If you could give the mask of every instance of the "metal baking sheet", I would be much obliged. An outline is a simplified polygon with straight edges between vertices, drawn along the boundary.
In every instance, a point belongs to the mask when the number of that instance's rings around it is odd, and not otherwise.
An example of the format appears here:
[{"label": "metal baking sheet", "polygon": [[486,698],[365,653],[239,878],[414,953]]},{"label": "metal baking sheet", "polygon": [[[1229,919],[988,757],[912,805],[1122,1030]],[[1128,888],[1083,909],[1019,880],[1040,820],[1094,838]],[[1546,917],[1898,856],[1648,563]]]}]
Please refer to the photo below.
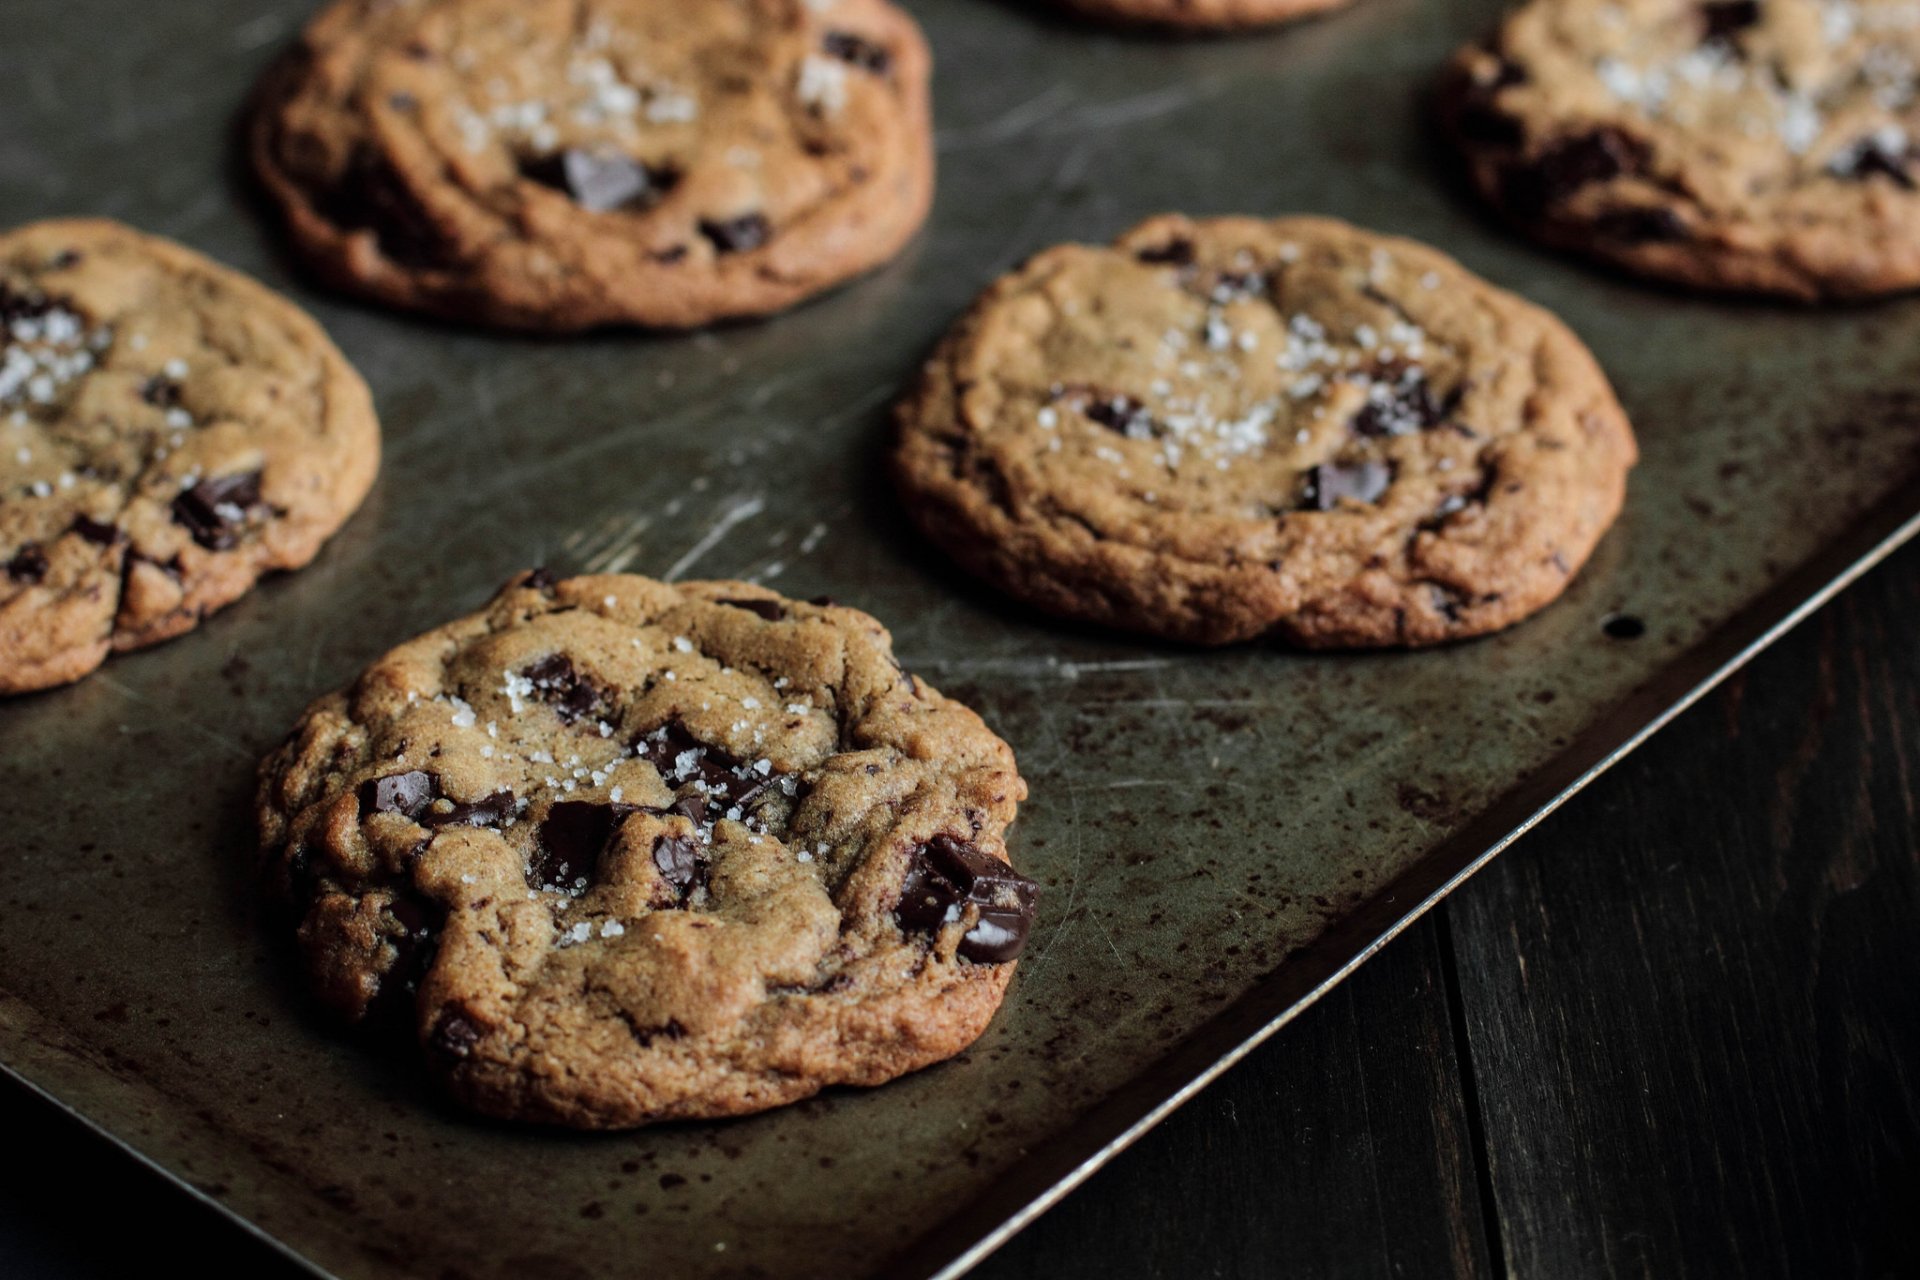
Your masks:
[{"label": "metal baking sheet", "polygon": [[[384,474],[366,507],[312,568],[269,585],[181,641],[113,663],[77,687],[0,706],[0,1064],[321,1271],[350,1277],[953,1276],[1347,971],[1515,834],[1913,527],[1920,301],[1824,312],[1698,300],[1613,279],[1508,237],[1461,191],[1426,126],[1422,94],[1442,56],[1495,18],[1496,0],[1366,0],[1324,21],[1252,39],[1170,41],[1110,35],[1040,15],[1039,1],[911,0],[937,47],[942,190],[932,228],[885,272],[786,318],[688,338],[611,334],[563,342],[497,337],[386,315],[317,293],[290,269],[237,173],[231,125],[253,76],[294,33],[306,0],[9,0],[0,60],[0,223],[76,211],[112,215],[190,243],[288,290],[318,314],[373,384],[388,435]],[[908,665],[978,710],[1014,745],[1033,790],[1013,838],[1018,862],[1047,885],[1038,931],[1003,1012],[971,1053],[876,1092],[840,1091],[763,1117],[597,1137],[477,1123],[439,1104],[403,1057],[339,1032],[312,1011],[249,901],[247,804],[254,761],[310,700],[395,642],[480,603],[514,570],[533,565],[758,578],[798,596],[829,593],[887,620]],[[1625,517],[1564,601],[1509,634],[1417,655],[1300,656],[1261,646],[1196,654],[1036,619],[961,579],[909,532],[882,479],[887,404],[922,354],[979,288],[1027,253],[1064,238],[1102,239],[1167,208],[1206,212],[1324,211],[1430,241],[1567,317],[1612,372],[1645,446]],[[1622,614],[1645,623],[1637,639],[1604,627]]]}]

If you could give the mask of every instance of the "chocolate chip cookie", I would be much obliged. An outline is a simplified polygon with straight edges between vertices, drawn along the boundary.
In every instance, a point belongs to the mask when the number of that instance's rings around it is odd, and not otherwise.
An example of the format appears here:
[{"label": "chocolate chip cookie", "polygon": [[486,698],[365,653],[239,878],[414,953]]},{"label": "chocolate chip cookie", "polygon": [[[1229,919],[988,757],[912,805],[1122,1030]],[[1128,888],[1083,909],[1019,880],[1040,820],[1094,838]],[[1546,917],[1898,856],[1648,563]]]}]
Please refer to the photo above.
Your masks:
[{"label": "chocolate chip cookie", "polygon": [[498,1116],[596,1129],[758,1111],[840,1084],[874,1085],[955,1054],[979,1035],[1002,999],[1032,921],[1037,887],[1008,866],[1004,834],[1026,792],[1009,748],[978,719],[898,666],[884,628],[862,612],[727,581],[671,585],[631,575],[554,580],[539,572],[516,580],[484,611],[415,639],[373,664],[349,689],[318,701],[262,770],[258,809],[270,882],[298,915],[298,940],[319,997],[354,1019],[386,1006],[412,1026],[429,1065],[464,1103]]},{"label": "chocolate chip cookie", "polygon": [[940,346],[900,410],[895,474],[918,523],[965,566],[1009,593],[1057,614],[1190,642],[1215,645],[1269,635],[1311,647],[1419,646],[1493,631],[1523,618],[1558,597],[1620,510],[1636,444],[1623,413],[1594,359],[1562,323],[1537,307],[1489,285],[1430,248],[1323,219],[1250,220],[1156,217],[1106,247],[1069,245],[1045,251],[991,287]]},{"label": "chocolate chip cookie", "polygon": [[777,311],[889,260],[922,224],[931,200],[930,56],[912,19],[883,0],[339,0],[313,20],[296,49],[264,80],[252,112],[251,155],[299,250],[328,281],[392,305],[523,330],[570,331],[617,323],[676,329]]},{"label": "chocolate chip cookie", "polygon": [[1601,258],[1638,273],[1705,289],[1759,292],[1809,300],[1857,298],[1920,286],[1920,5],[1909,0],[1662,0],[1534,0],[1509,16],[1491,39],[1458,55],[1444,82],[1444,114],[1479,188],[1515,223],[1545,242]]},{"label": "chocolate chip cookie", "polygon": [[253,281],[174,244],[102,220],[46,221],[0,235],[0,693],[20,693],[72,681],[97,668],[110,652],[137,649],[180,634],[247,591],[263,573],[305,565],[361,502],[378,468],[379,432],[366,386],[313,319]]},{"label": "chocolate chip cookie", "polygon": [[1232,30],[1275,24],[1340,7],[1350,0],[1059,0],[1065,7],[1095,18],[1124,23],[1137,23],[1194,30]]}]

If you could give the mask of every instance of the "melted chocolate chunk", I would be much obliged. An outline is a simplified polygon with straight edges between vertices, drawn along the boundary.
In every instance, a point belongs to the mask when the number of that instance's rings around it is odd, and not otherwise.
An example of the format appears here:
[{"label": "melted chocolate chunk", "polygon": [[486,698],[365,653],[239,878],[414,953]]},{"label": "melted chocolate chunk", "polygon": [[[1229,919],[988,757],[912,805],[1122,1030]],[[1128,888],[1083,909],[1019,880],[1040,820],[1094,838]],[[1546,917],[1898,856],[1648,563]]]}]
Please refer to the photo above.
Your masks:
[{"label": "melted chocolate chunk", "polygon": [[427,771],[416,770],[365,781],[360,786],[358,794],[362,818],[378,813],[394,813],[416,822],[442,794],[439,777]]},{"label": "melted chocolate chunk", "polygon": [[428,1039],[429,1049],[443,1058],[461,1060],[470,1056],[472,1049],[484,1037],[481,1028],[460,1011],[450,1009],[441,1014]]},{"label": "melted chocolate chunk", "polygon": [[661,836],[656,841],[652,851],[653,862],[665,880],[685,899],[697,885],[704,882],[706,867],[695,841],[681,836]]},{"label": "melted chocolate chunk", "polygon": [[[722,749],[699,742],[678,720],[642,735],[634,744],[637,754],[655,767],[669,787],[687,789],[676,799],[675,808],[697,822],[704,822],[710,814],[723,815],[735,808],[742,809],[777,783],[778,777],[770,771],[764,774],[745,766]],[[698,805],[697,814],[688,810]]]},{"label": "melted chocolate chunk", "polygon": [[5,567],[8,577],[17,582],[35,584],[42,582],[50,568],[49,562],[42,548],[37,544],[30,543],[22,546]]},{"label": "melted chocolate chunk", "polygon": [[1525,141],[1525,128],[1519,119],[1498,106],[1497,99],[1502,89],[1527,82],[1527,73],[1511,60],[1501,59],[1495,76],[1489,81],[1473,84],[1466,93],[1455,122],[1456,131],[1467,141],[1503,148],[1516,148]]},{"label": "melted chocolate chunk", "polygon": [[78,535],[88,542],[103,546],[110,546],[122,539],[123,535],[116,525],[100,522],[84,514],[77,517],[73,523],[70,531]]},{"label": "melted chocolate chunk", "polygon": [[1160,430],[1150,411],[1140,402],[1124,394],[1090,395],[1080,409],[1088,419],[1131,438],[1144,439],[1154,437]]},{"label": "melted chocolate chunk", "polygon": [[762,246],[772,237],[772,227],[766,217],[759,213],[750,213],[729,219],[701,219],[698,229],[720,254],[746,252]]},{"label": "melted chocolate chunk", "polygon": [[247,511],[261,504],[261,471],[205,478],[177,496],[171,506],[172,519],[188,530],[194,542],[206,549],[217,551],[231,549],[237,542],[238,528],[245,519]]},{"label": "melted chocolate chunk", "polygon": [[621,823],[640,808],[632,804],[583,801],[564,801],[553,805],[538,830],[538,845],[530,865],[530,874],[535,888],[554,888],[571,891],[586,888],[597,882],[601,858]]},{"label": "melted chocolate chunk", "polygon": [[21,292],[0,282],[0,324],[9,324],[13,321],[40,318],[57,308],[57,303],[43,294]]},{"label": "melted chocolate chunk", "polygon": [[889,50],[858,35],[845,32],[831,31],[824,37],[822,47],[827,54],[874,74],[884,76],[889,72],[893,59]]},{"label": "melted chocolate chunk", "polygon": [[895,916],[902,929],[933,933],[947,923],[963,919],[969,906],[976,910],[976,919],[961,939],[959,955],[979,963],[1004,963],[1017,958],[1025,945],[1035,913],[1038,885],[974,846],[942,835],[913,850]]},{"label": "melted chocolate chunk", "polygon": [[522,173],[533,181],[568,194],[583,210],[601,213],[653,203],[672,185],[675,175],[668,171],[656,171],[621,153],[602,148],[588,149],[570,148],[556,154],[524,161]]},{"label": "melted chocolate chunk", "polygon": [[1321,464],[1309,471],[1303,500],[1307,509],[1325,512],[1337,509],[1344,498],[1364,503],[1374,503],[1390,486],[1393,474],[1390,465],[1375,461]]},{"label": "melted chocolate chunk", "polygon": [[1902,136],[1887,137],[1877,133],[1860,139],[1837,154],[1827,168],[1834,176],[1860,181],[1876,175],[1888,178],[1904,189],[1915,190],[1916,184],[1912,170],[1915,158],[1914,151]]},{"label": "melted chocolate chunk", "polygon": [[1594,221],[1595,234],[1603,238],[1627,244],[1682,241],[1689,238],[1690,233],[1685,221],[1670,209],[1651,206],[1614,209],[1600,214]]},{"label": "melted chocolate chunk", "polygon": [[1443,420],[1450,408],[1436,399],[1425,376],[1418,371],[1409,369],[1394,383],[1376,382],[1366,404],[1352,421],[1351,428],[1356,435],[1373,438],[1414,434],[1431,428]]},{"label": "melted chocolate chunk", "polygon": [[725,599],[717,602],[723,605],[753,613],[765,620],[775,622],[784,620],[786,616],[785,609],[776,601],[749,599]]},{"label": "melted chocolate chunk", "polygon": [[1145,264],[1185,266],[1192,264],[1195,259],[1195,246],[1189,239],[1175,239],[1164,245],[1147,247],[1137,251],[1136,259]]},{"label": "melted chocolate chunk", "polygon": [[437,936],[444,922],[440,913],[409,895],[394,898],[387,905],[387,911],[397,928],[386,933],[386,939],[395,951],[395,959],[383,975],[376,999],[381,1006],[404,1007],[431,966],[438,950]]},{"label": "melted chocolate chunk", "polygon": [[315,212],[342,229],[363,229],[373,231],[380,253],[399,265],[417,267],[442,266],[446,255],[445,242],[431,215],[413,195],[406,181],[390,166],[369,150],[355,154],[333,186],[314,193]]},{"label": "melted chocolate chunk", "polygon": [[430,808],[419,820],[432,827],[452,826],[499,827],[506,823],[516,813],[516,798],[510,790],[501,790],[473,802],[450,801],[448,809]]},{"label": "melted chocolate chunk", "polygon": [[576,669],[570,658],[563,654],[554,654],[524,669],[521,675],[532,683],[535,695],[552,706],[563,723],[570,724],[584,717],[604,718],[612,712],[612,696],[610,691]]},{"label": "melted chocolate chunk", "polygon": [[1501,181],[1505,202],[1517,216],[1537,219],[1585,187],[1644,169],[1650,155],[1647,144],[1616,128],[1601,128],[1559,142],[1532,161],[1508,168]]},{"label": "melted chocolate chunk", "polygon": [[412,770],[362,782],[358,792],[360,814],[364,818],[376,813],[393,813],[431,828],[453,825],[477,826],[501,826],[515,813],[516,801],[511,791],[502,790],[474,802],[458,802],[444,796],[439,776],[424,770]]},{"label": "melted chocolate chunk", "polygon": [[1761,16],[1761,9],[1757,0],[1720,0],[1720,2],[1702,4],[1699,9],[1703,43],[1717,42],[1730,45],[1737,33],[1757,25]]},{"label": "melted chocolate chunk", "polygon": [[171,409],[179,406],[181,394],[180,384],[162,375],[156,375],[147,379],[142,385],[140,392],[141,399],[150,405],[164,409]]},{"label": "melted chocolate chunk", "polygon": [[1267,274],[1251,271],[1223,272],[1215,277],[1208,296],[1216,303],[1224,303],[1236,300],[1262,296],[1270,289],[1271,281]]}]

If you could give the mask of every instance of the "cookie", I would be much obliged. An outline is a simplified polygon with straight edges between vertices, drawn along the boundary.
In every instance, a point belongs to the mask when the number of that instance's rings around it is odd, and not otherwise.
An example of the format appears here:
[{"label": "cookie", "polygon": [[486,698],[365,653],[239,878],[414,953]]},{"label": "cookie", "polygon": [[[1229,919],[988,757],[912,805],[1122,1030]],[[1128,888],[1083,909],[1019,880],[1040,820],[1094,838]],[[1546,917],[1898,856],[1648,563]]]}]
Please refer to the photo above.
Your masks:
[{"label": "cookie", "polygon": [[1636,448],[1628,422],[1593,357],[1554,316],[1479,279],[1433,249],[1319,218],[1191,220],[1168,216],[1147,221],[1110,247],[1064,246],[1045,251],[991,287],[940,346],[900,408],[895,473],[914,518],[964,566],[1011,594],[1056,614],[1197,644],[1221,644],[1270,635],[1307,647],[1417,646],[1490,632],[1521,619],[1559,596],[1619,511]]},{"label": "cookie", "polygon": [[957,1053],[980,1034],[1002,999],[1033,917],[1037,888],[1008,865],[1004,834],[1026,792],[1010,750],[977,717],[900,668],[883,627],[862,612],[727,581],[671,585],[631,575],[553,579],[541,572],[515,580],[482,612],[419,637],[374,663],[349,689],[318,701],[262,770],[258,809],[269,882],[297,914],[299,945],[318,996],[353,1019],[389,1008],[414,1030],[427,1062],[460,1101],[497,1117],[613,1129],[669,1118],[728,1116],[784,1104],[834,1084],[875,1085]]},{"label": "cookie", "polygon": [[0,694],[36,690],[79,679],[115,651],[138,649],[178,635],[246,592],[264,573],[303,566],[360,504],[379,465],[379,430],[366,386],[317,324],[293,305],[248,278],[176,245],[105,220],[41,222],[0,235]]},{"label": "cookie", "polygon": [[1126,24],[1140,24],[1197,31],[1228,31],[1282,23],[1340,7],[1350,0],[1059,0],[1066,8],[1097,19]]},{"label": "cookie", "polygon": [[924,222],[933,190],[928,50],[912,19],[883,0],[339,0],[315,17],[296,49],[266,76],[252,109],[251,157],[283,214],[297,249],[327,281],[391,305],[522,330],[571,331],[618,323],[677,329],[776,312],[889,260]]},{"label": "cookie", "polygon": [[1491,39],[1458,55],[1443,83],[1443,117],[1466,158],[1473,183],[1519,227],[1549,244],[1587,254],[1643,275],[1702,289],[1780,295],[1809,301],[1866,297],[1920,286],[1920,5],[1908,0],[1639,0],[1600,4],[1574,0],[1534,0],[1509,16]]}]

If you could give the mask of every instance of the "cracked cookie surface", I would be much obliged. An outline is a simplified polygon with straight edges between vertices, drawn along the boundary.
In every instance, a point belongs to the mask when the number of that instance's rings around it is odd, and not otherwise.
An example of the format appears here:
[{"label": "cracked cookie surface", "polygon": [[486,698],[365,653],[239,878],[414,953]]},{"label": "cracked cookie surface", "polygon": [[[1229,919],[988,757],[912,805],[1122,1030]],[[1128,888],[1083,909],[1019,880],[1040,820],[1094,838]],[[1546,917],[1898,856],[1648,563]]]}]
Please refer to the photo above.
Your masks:
[{"label": "cracked cookie surface", "polygon": [[1351,0],[1057,0],[1064,7],[1095,18],[1124,23],[1138,23],[1197,31],[1242,29],[1277,24],[1343,6]]},{"label": "cracked cookie surface", "polygon": [[923,222],[932,196],[930,57],[916,24],[885,0],[338,0],[312,21],[297,48],[266,77],[254,103],[251,146],[255,167],[285,215],[296,248],[332,283],[393,305],[513,328],[564,332],[617,323],[676,329],[780,310],[891,259]]},{"label": "cracked cookie surface", "polygon": [[1576,337],[1552,315],[1475,277],[1435,250],[1321,218],[1193,220],[1173,216],[1151,219],[1109,247],[1067,245],[1043,252],[990,288],[942,343],[900,409],[894,469],[915,520],[965,566],[1009,593],[1057,614],[1194,643],[1219,644],[1269,635],[1312,647],[1416,646],[1479,634],[1511,624],[1558,597],[1619,511],[1636,448],[1630,428],[1600,369]]},{"label": "cracked cookie surface", "polygon": [[246,592],[263,573],[303,566],[361,502],[379,465],[379,432],[367,388],[315,321],[266,288],[187,249],[103,220],[38,222],[0,236],[0,693],[18,693],[78,680],[115,651],[133,650],[173,637]]},{"label": "cracked cookie surface", "polygon": [[1009,748],[974,715],[901,669],[883,627],[862,612],[725,581],[671,585],[627,574],[554,580],[538,572],[515,580],[482,612],[421,636],[371,665],[349,689],[320,700],[262,768],[258,810],[269,884],[298,915],[298,941],[317,995],[353,1019],[386,1007],[412,1026],[428,1065],[463,1103],[501,1117],[601,1129],[763,1110],[838,1084],[874,1085],[955,1054],[979,1036],[1002,999],[1033,915],[1036,887],[1007,865],[1004,835],[1026,790]]},{"label": "cracked cookie surface", "polygon": [[1761,292],[1810,300],[1858,298],[1920,285],[1920,0],[1616,0],[1533,0],[1507,17],[1493,37],[1458,54],[1443,83],[1443,112],[1478,188],[1520,228],[1553,245],[1582,252],[1641,274],[1704,289]]}]

